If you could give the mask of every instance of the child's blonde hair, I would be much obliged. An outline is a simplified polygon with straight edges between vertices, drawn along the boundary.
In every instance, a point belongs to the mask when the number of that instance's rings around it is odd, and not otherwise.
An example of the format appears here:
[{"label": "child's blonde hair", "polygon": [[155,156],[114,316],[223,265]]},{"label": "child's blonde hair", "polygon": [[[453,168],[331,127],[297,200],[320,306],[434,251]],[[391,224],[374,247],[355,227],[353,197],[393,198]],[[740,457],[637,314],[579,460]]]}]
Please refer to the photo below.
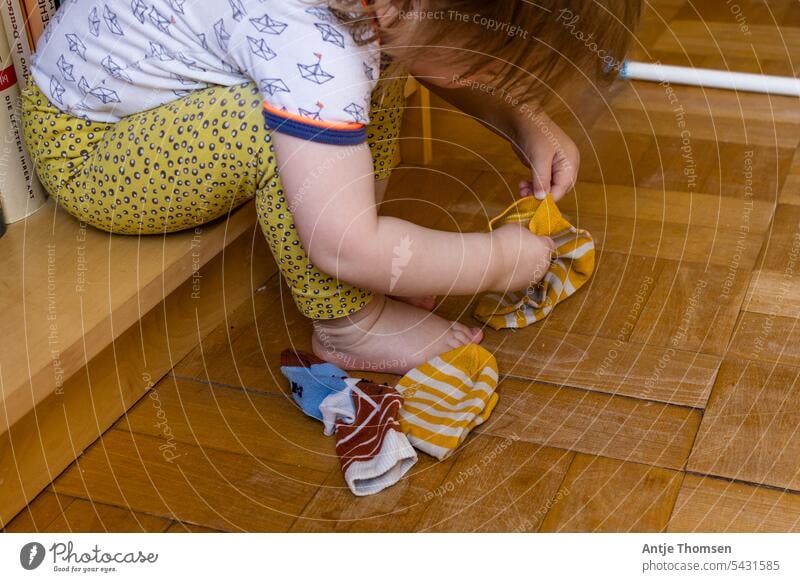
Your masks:
[{"label": "child's blonde hair", "polygon": [[[396,55],[394,66],[403,66],[418,60],[451,64],[456,63],[466,68],[465,77],[490,66],[497,88],[513,94],[526,95],[544,102],[569,78],[585,73],[591,82],[600,83],[612,80],[621,66],[632,40],[641,13],[641,0],[495,0],[377,0],[367,3],[356,0],[328,0],[328,6],[351,27],[355,38],[366,40],[379,33],[383,46],[392,48]],[[392,5],[399,15],[392,24],[375,31],[372,18],[377,8]]]}]

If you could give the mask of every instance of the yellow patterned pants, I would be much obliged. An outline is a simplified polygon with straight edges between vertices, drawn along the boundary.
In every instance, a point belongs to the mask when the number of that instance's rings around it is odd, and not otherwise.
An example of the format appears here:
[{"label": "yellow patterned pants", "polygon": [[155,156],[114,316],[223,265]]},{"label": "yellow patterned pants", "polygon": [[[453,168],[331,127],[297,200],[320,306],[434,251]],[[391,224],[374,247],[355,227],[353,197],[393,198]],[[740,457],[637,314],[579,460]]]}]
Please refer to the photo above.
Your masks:
[{"label": "yellow patterned pants", "polygon": [[[219,86],[197,91],[164,105],[128,117],[116,123],[91,122],[56,109],[32,80],[23,92],[23,133],[38,176],[49,194],[71,215],[93,226],[112,233],[134,235],[160,234],[193,228],[222,216],[255,197],[258,218],[271,250],[301,312],[314,319],[331,319],[357,312],[373,298],[371,291],[351,286],[317,270],[310,262],[298,236],[279,177],[269,129],[265,125],[259,89],[251,83],[228,87]],[[373,157],[376,180],[388,178],[396,151],[402,113],[404,79],[396,79],[373,97],[368,138]]]}]

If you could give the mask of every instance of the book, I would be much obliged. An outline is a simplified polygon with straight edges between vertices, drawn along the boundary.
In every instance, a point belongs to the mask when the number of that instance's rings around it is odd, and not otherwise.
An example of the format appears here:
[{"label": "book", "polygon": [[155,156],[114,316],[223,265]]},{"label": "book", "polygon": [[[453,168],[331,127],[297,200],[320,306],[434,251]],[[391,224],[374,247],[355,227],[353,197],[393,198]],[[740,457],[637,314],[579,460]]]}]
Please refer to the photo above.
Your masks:
[{"label": "book", "polygon": [[6,230],[6,228],[4,216],[2,209],[2,200],[0,200],[0,239],[5,234]]},{"label": "book", "polygon": [[22,0],[25,10],[28,33],[31,47],[34,51],[38,41],[56,10],[55,0]]},{"label": "book", "polygon": [[25,24],[27,17],[21,0],[1,0],[0,15],[5,30],[6,44],[10,45],[12,58],[18,78],[25,82],[30,76],[30,59],[32,51],[32,46],[28,28]]},{"label": "book", "polygon": [[35,175],[34,169],[25,147],[20,129],[20,90],[11,56],[11,49],[5,31],[0,26],[0,203],[3,211],[5,225],[24,219],[42,206],[46,199],[45,191]]}]

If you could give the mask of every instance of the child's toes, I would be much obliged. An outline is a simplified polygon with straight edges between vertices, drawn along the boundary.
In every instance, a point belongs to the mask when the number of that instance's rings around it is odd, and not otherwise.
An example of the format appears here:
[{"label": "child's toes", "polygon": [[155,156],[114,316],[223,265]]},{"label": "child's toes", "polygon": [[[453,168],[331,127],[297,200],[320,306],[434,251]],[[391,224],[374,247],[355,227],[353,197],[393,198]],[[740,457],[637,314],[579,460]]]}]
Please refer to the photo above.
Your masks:
[{"label": "child's toes", "polygon": [[450,349],[454,349],[471,343],[468,337],[458,332],[453,332],[446,342],[446,346]]},{"label": "child's toes", "polygon": [[475,328],[471,328],[457,323],[452,326],[450,342],[453,348],[473,343],[480,340],[476,340]]},{"label": "child's toes", "polygon": [[471,338],[472,343],[478,344],[482,342],[484,335],[483,329],[474,327],[470,329]]}]

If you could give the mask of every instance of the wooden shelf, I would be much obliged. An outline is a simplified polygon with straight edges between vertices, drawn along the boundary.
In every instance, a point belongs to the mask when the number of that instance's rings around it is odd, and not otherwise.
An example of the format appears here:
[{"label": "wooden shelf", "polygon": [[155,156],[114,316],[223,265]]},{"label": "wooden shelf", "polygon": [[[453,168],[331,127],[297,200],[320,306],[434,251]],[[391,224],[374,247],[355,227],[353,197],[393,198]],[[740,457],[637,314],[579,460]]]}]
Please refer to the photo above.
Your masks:
[{"label": "wooden shelf", "polygon": [[162,236],[114,236],[81,224],[51,202],[27,220],[13,225],[0,241],[0,373],[0,485],[4,490],[0,506],[0,524],[4,523],[103,432],[181,358],[276,270],[256,221],[253,203],[248,203],[227,217],[193,230]]}]

